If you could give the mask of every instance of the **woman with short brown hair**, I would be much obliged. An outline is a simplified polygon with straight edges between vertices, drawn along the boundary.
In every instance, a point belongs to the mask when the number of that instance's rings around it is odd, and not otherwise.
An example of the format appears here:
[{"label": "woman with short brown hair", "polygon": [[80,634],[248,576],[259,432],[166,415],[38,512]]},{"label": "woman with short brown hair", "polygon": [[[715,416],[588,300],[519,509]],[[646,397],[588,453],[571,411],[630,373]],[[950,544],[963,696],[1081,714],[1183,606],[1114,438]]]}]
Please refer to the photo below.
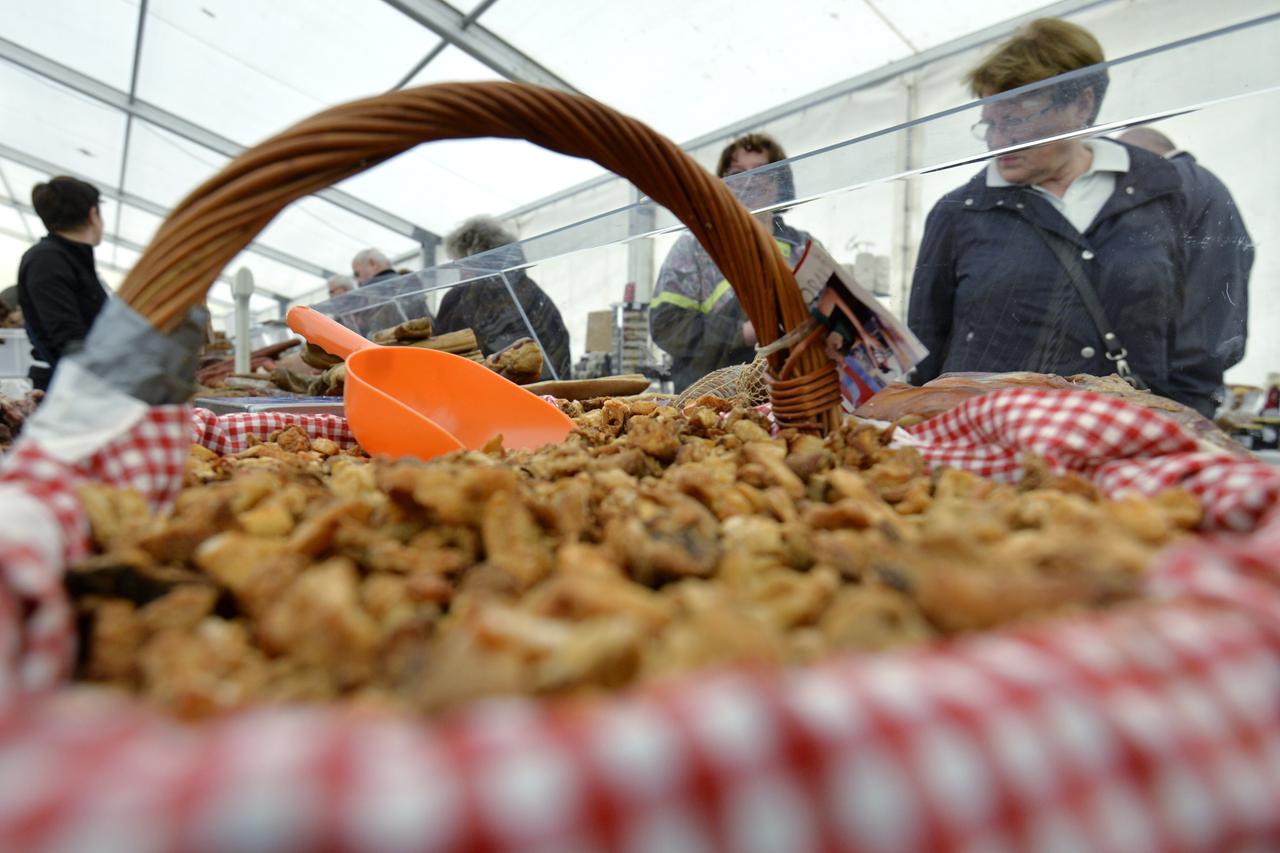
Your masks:
[{"label": "woman with short brown hair", "polygon": [[[946,372],[999,372],[1027,370],[1064,375],[1131,373],[1140,384],[1211,415],[1224,366],[1211,341],[1198,340],[1181,318],[1187,288],[1208,289],[1191,275],[1212,265],[1209,247],[1190,265],[1187,246],[1217,246],[1212,223],[1190,223],[1179,173],[1170,163],[1146,151],[1107,139],[1077,134],[1096,120],[1109,81],[1100,44],[1087,30],[1065,21],[1040,19],[1013,35],[966,76],[974,95],[987,100],[973,132],[999,154],[963,186],[943,197],[928,215],[910,297],[909,325],[931,352],[913,376],[920,383]],[[1021,93],[1013,91],[1047,79],[1057,82]],[[1031,147],[1017,147],[1041,139],[1051,140]]]}]

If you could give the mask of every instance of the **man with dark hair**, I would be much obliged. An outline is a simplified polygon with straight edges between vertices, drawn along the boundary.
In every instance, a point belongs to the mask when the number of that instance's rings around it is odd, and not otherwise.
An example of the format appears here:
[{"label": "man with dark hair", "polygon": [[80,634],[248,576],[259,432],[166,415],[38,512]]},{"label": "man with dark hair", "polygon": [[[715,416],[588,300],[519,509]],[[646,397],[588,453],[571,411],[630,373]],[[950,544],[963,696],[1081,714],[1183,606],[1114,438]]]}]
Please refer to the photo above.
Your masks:
[{"label": "man with dark hair", "polygon": [[[681,391],[710,372],[728,366],[750,362],[755,358],[755,334],[730,284],[691,234],[684,234],[673,246],[658,275],[649,315],[651,337],[672,359],[672,378],[676,391]],[[730,183],[745,208],[765,211],[758,216],[772,232],[779,249],[794,268],[800,262],[811,235],[785,224],[775,205],[795,197],[793,176],[787,163],[769,170],[762,167],[787,159],[782,147],[767,134],[753,133],[738,137],[722,150],[717,163],[717,177],[726,178],[748,172],[760,171]]]},{"label": "man with dark hair", "polygon": [[22,256],[18,276],[19,300],[35,358],[48,366],[33,365],[28,373],[37,388],[46,389],[50,378],[60,359],[80,347],[108,297],[96,273],[93,250],[102,241],[104,230],[97,188],[73,177],[58,176],[45,183],[36,184],[32,191],[32,204],[49,233]]}]

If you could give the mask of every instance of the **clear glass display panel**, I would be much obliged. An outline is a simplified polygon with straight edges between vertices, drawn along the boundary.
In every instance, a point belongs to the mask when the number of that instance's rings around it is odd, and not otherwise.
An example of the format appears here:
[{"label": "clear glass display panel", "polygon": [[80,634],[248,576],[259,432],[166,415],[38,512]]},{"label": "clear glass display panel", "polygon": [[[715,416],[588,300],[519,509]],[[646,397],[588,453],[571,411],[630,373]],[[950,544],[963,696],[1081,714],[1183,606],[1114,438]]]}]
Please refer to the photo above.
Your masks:
[{"label": "clear glass display panel", "polygon": [[[1216,380],[1259,382],[1280,364],[1280,346],[1267,335],[1244,335],[1244,316],[1257,331],[1278,307],[1267,285],[1280,271],[1272,242],[1280,226],[1280,203],[1274,199],[1270,145],[1280,127],[1280,57],[1268,49],[1280,36],[1280,15],[1109,63],[1109,86],[1094,124],[1066,120],[1089,70],[956,108],[728,179],[746,205],[813,237],[921,334],[935,353],[928,371],[1033,369],[1047,372],[1109,374],[1116,369],[1060,255],[1020,210],[1000,210],[1002,201],[1036,210],[1035,220],[1074,245],[1090,276],[1132,365],[1156,391],[1204,408]],[[588,353],[608,349],[607,372],[630,372],[649,352],[651,367],[690,356],[701,341],[629,344],[627,304],[655,310],[664,272],[683,234],[669,211],[643,201],[506,247],[366,288],[316,306],[365,332],[439,306],[447,291],[526,276],[556,306],[565,325],[574,367],[594,372]],[[1024,170],[1047,151],[1091,153],[1116,184],[1096,220],[1074,228],[1041,191],[1018,186]],[[1151,121],[1217,176],[1211,179],[1188,164],[1094,140]],[[1248,233],[1235,229],[1221,193],[1229,192]],[[1245,315],[1244,267],[1251,266],[1252,290]],[[769,200],[767,194],[790,181],[796,192]],[[1219,60],[1236,53],[1255,58],[1240,65]],[[987,178],[993,158],[1001,158],[992,169],[1014,187]],[[989,134],[973,127],[986,119],[996,124]],[[613,325],[591,318],[613,311]],[[1117,149],[1127,162],[1121,170],[1113,160]],[[939,211],[925,234],[930,211]],[[708,272],[712,293],[719,282]]]}]

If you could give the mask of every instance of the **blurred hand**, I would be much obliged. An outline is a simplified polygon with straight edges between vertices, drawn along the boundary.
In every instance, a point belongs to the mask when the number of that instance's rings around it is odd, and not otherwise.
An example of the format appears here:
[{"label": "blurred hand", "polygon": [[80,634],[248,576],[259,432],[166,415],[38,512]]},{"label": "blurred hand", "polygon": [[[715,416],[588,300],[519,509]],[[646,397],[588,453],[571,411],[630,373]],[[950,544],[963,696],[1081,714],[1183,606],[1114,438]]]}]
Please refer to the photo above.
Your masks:
[{"label": "blurred hand", "polygon": [[748,345],[755,346],[759,343],[753,325],[749,320],[743,324],[742,330],[744,339]]}]

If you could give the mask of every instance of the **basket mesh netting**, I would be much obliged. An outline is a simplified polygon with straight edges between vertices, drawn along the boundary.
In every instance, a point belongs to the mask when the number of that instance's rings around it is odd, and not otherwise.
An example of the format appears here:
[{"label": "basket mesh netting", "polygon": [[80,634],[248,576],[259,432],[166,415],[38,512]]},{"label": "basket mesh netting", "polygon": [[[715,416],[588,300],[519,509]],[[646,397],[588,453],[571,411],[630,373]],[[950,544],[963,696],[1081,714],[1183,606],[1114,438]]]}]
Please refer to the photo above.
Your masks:
[{"label": "basket mesh netting", "polygon": [[690,385],[677,399],[678,408],[705,396],[712,396],[750,407],[758,406],[769,402],[769,390],[764,378],[768,360],[762,356],[749,363],[730,366],[713,371]]}]

